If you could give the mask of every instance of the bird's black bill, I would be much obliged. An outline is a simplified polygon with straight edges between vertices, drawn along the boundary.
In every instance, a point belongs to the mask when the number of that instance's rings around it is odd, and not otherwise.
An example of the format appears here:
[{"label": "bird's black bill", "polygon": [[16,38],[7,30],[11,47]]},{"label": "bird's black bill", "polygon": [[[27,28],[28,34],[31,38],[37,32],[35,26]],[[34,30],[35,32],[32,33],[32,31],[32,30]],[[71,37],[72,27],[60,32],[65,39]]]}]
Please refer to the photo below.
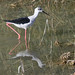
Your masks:
[{"label": "bird's black bill", "polygon": [[41,11],[44,13],[46,13],[44,14],[51,16],[49,14],[44,11]]}]

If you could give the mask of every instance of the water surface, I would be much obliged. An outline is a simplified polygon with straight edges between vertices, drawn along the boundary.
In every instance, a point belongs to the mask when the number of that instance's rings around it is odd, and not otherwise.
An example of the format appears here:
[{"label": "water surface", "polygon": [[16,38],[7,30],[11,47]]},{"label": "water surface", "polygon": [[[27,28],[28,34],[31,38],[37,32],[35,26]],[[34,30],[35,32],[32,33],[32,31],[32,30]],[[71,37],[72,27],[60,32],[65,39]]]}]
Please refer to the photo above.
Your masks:
[{"label": "water surface", "polygon": [[[2,19],[0,22],[0,74],[3,75],[17,75],[18,67],[20,64],[19,59],[11,60],[7,60],[10,58],[20,51],[22,51],[26,49],[25,45],[24,36],[24,29],[20,29],[12,25],[10,25],[21,34],[21,41],[20,45],[16,48],[12,55],[10,55],[8,54],[11,49],[18,43],[17,35],[9,28],[6,25],[4,21],[2,21],[2,20],[7,19],[14,19],[26,16],[32,15],[35,7],[39,6],[43,7],[44,10],[50,14],[50,16],[47,16],[41,13],[40,13],[33,26],[29,28],[28,27],[27,34],[27,39],[28,41],[30,36],[29,46],[29,50],[32,52],[36,53],[36,57],[37,55],[43,63],[46,64],[43,68],[39,68],[36,62],[35,62],[31,60],[23,60],[25,71],[25,75],[69,75],[75,71],[75,70],[74,66],[62,65],[59,64],[59,58],[62,53],[70,51],[70,52],[74,52],[74,45],[67,45],[71,43],[74,44],[75,38],[75,28],[74,30],[75,25],[74,21],[75,21],[74,13],[75,9],[75,4],[74,6],[75,1],[73,0],[69,1],[71,0],[64,1],[64,3],[60,3],[62,2],[60,1],[54,4],[55,3],[51,0],[45,1],[46,0],[36,1],[34,0],[34,3],[33,1],[27,2],[29,1],[24,0],[24,2],[21,0],[16,1],[14,0],[1,0],[0,7],[0,18]],[[48,19],[48,23],[49,25],[46,24],[46,19]],[[59,45],[55,43],[56,41],[59,42]],[[44,30],[45,32],[45,34],[43,36]],[[45,27],[46,27],[46,31],[45,31]],[[74,59],[74,57],[71,58]],[[28,5],[26,4],[29,3]],[[42,42],[41,40],[42,38]],[[22,75],[22,73],[20,74]]]}]

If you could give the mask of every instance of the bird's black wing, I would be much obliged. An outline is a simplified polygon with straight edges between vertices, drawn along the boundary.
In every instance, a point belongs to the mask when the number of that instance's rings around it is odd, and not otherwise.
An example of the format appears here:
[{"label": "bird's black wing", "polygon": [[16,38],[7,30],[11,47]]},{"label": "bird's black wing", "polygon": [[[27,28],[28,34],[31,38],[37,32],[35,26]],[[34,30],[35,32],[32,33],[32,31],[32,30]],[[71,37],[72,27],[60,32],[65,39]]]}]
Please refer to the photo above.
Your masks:
[{"label": "bird's black wing", "polygon": [[12,20],[4,20],[4,21],[17,24],[24,24],[30,22],[30,19],[27,17],[23,18],[20,18]]}]

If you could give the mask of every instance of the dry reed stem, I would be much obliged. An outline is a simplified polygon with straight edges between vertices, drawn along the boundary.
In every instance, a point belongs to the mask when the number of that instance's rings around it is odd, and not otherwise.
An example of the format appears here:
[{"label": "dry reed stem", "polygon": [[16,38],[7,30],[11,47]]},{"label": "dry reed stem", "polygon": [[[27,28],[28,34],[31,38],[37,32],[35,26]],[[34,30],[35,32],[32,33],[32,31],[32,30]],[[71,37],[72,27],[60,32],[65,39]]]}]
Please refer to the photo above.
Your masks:
[{"label": "dry reed stem", "polygon": [[46,29],[48,26],[48,30],[49,32],[49,28],[48,19],[46,19],[46,22],[43,34],[42,38],[39,45],[41,45],[42,42],[46,33]]}]

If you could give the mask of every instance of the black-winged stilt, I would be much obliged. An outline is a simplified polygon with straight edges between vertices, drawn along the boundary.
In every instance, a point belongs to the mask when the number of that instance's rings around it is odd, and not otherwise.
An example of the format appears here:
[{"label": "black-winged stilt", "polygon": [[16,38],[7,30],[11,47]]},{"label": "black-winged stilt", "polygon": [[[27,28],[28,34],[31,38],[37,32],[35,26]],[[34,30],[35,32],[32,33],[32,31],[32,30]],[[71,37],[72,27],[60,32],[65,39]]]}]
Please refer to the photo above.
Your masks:
[{"label": "black-winged stilt", "polygon": [[[12,24],[19,28],[21,28],[25,29],[25,42],[26,48],[27,50],[27,46],[26,33],[26,29],[33,24],[35,20],[39,13],[40,12],[42,12],[48,15],[50,14],[48,14],[41,9],[43,8],[38,7],[36,9],[35,7],[34,14],[33,15],[28,17],[20,18],[13,20],[4,20],[6,21],[6,25],[10,28],[18,35],[18,39],[20,39],[20,34],[14,29],[9,25]],[[10,52],[9,51],[9,53],[10,53]]]}]

